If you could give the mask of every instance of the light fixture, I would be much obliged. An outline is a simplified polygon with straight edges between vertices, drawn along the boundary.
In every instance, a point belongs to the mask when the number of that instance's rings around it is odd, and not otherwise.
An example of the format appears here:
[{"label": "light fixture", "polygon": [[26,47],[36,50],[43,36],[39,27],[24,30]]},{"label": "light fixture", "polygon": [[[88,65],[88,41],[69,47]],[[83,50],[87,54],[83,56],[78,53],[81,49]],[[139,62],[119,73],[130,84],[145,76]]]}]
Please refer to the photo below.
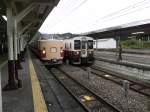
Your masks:
[{"label": "light fixture", "polygon": [[105,74],[107,75],[103,75],[106,77],[110,77],[112,76]]},{"label": "light fixture", "polygon": [[3,19],[6,21],[7,21],[7,17],[4,15],[2,15]]},{"label": "light fixture", "polygon": [[135,32],[131,34],[143,34],[145,32],[141,31],[139,32]]}]

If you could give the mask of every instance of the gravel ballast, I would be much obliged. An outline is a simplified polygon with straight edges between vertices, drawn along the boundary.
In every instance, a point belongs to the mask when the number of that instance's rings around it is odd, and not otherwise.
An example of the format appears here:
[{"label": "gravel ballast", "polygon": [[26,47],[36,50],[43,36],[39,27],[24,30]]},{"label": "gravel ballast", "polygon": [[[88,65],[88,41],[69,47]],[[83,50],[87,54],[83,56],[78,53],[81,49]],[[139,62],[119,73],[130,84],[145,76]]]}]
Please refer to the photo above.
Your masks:
[{"label": "gravel ballast", "polygon": [[63,66],[60,66],[62,67],[60,68],[69,74],[74,78],[86,86],[90,87],[93,91],[97,93],[102,97],[108,102],[109,102],[124,112],[150,112],[150,98],[140,94],[131,90],[128,91],[128,93],[127,97],[125,97],[123,88],[120,86],[110,81],[97,76],[93,74],[90,74],[88,77],[88,73],[80,68],[78,67],[67,65]]}]

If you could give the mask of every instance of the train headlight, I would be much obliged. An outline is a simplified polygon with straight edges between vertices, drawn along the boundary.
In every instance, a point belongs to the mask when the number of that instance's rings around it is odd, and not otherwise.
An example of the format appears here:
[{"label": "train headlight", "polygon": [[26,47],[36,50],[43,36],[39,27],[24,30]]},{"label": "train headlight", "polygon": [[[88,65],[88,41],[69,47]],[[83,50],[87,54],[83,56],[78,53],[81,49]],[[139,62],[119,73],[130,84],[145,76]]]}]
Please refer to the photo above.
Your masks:
[{"label": "train headlight", "polygon": [[44,54],[46,54],[46,51],[44,50],[41,52]]},{"label": "train headlight", "polygon": [[40,54],[41,58],[46,58],[46,50],[44,49],[40,51]]},{"label": "train headlight", "polygon": [[64,52],[63,49],[61,49],[60,54],[61,58],[62,57],[64,56]]},{"label": "train headlight", "polygon": [[78,56],[79,52],[79,51],[77,51],[76,53]]}]

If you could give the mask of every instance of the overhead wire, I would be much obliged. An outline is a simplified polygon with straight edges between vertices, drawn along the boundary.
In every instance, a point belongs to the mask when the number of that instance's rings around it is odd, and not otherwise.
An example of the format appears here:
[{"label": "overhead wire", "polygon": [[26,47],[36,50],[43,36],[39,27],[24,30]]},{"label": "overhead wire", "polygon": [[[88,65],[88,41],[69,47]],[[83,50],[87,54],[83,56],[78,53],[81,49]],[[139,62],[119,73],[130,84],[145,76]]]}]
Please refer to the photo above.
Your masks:
[{"label": "overhead wire", "polygon": [[88,1],[89,0],[83,0],[80,4],[74,7],[64,18],[60,20],[55,24],[52,26],[50,27],[54,27],[55,26],[64,20],[69,16],[75,11]]},{"label": "overhead wire", "polygon": [[[119,17],[124,16],[131,13],[136,12],[139,10],[140,10],[150,7],[150,5],[147,3],[150,3],[150,1],[146,0],[144,0],[144,1],[136,3],[136,4],[129,6],[116,12],[110,14],[106,16],[99,18],[95,21],[94,22],[93,24],[97,24],[98,21],[102,21],[101,22],[112,20]],[[143,7],[141,6],[145,5],[143,6],[147,5],[149,6]]]},{"label": "overhead wire", "polygon": [[[112,20],[112,19],[117,17],[115,16],[119,17],[124,15],[123,14],[125,15],[124,13],[128,13],[126,15],[129,14],[130,12],[128,11],[132,11],[133,13],[133,9],[140,7],[146,4],[146,6],[148,2],[149,4],[149,0],[145,0],[138,2],[132,5],[126,7],[118,11],[116,11],[103,17],[100,17],[94,21],[93,21],[86,23],[86,28],[87,26],[87,25],[91,25],[91,26],[88,27],[92,27],[92,25],[96,25],[98,25],[96,24],[100,21],[104,22],[105,21]],[[84,25],[83,28],[85,27]]]},{"label": "overhead wire", "polygon": [[115,18],[127,15],[128,14],[130,14],[138,11],[141,10],[145,9],[150,7],[150,5],[148,5],[148,6],[140,8],[130,12],[128,12],[124,14],[116,16],[110,19],[107,20],[110,20],[115,19]]},{"label": "overhead wire", "polygon": [[[142,5],[145,5],[146,3],[145,2],[149,1],[148,0],[145,0],[141,1],[132,5],[128,6],[127,7],[120,10],[107,15],[103,17],[98,18],[97,20],[102,19],[116,15],[116,14],[124,12],[132,9],[138,7]],[[142,4],[141,5],[141,3],[142,3]],[[144,4],[143,4],[143,3],[144,3]]]},{"label": "overhead wire", "polygon": [[[148,5],[148,3],[150,3],[148,0],[144,0],[139,2],[138,2],[134,4],[120,10],[112,13],[103,17],[98,18],[96,21],[96,22],[100,21],[103,22],[115,19],[115,18],[127,15],[128,14],[135,12],[142,9],[150,7],[150,6],[142,7],[143,6]],[[93,24],[92,22],[93,26],[95,24],[97,25],[97,23],[96,23]],[[83,26],[86,27],[88,26]]]},{"label": "overhead wire", "polygon": [[[91,27],[99,22],[103,22],[110,21],[116,18],[124,16],[131,13],[136,12],[143,9],[148,8],[150,7],[149,5],[150,1],[148,0],[143,0],[134,4],[124,8],[120,10],[107,15],[106,16],[100,17],[94,21],[93,20],[90,24],[86,24],[91,26]],[[73,2],[70,0],[65,4],[65,5],[66,8],[64,8],[68,11],[66,11],[66,15],[60,19],[54,24],[50,27],[52,28],[54,27],[63,21],[74,12],[78,9],[89,0],[83,0],[81,3],[77,4],[77,2]],[[75,1],[80,1],[78,0],[77,0]],[[84,25],[83,27],[85,27]],[[77,5],[74,5],[75,4]],[[70,9],[72,10],[69,10]]]}]

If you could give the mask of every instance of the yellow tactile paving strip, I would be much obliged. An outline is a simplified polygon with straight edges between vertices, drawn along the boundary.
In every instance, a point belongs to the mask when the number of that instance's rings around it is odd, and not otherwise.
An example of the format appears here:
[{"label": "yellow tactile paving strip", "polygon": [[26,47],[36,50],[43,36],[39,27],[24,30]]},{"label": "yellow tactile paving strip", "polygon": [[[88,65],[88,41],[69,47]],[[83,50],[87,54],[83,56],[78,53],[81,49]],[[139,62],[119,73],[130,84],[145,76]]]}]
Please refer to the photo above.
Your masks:
[{"label": "yellow tactile paving strip", "polygon": [[34,68],[31,58],[30,54],[28,52],[29,67],[30,74],[31,80],[32,89],[33,97],[34,108],[34,112],[48,112],[46,104],[41,90],[40,83],[39,82],[35,71]]}]

